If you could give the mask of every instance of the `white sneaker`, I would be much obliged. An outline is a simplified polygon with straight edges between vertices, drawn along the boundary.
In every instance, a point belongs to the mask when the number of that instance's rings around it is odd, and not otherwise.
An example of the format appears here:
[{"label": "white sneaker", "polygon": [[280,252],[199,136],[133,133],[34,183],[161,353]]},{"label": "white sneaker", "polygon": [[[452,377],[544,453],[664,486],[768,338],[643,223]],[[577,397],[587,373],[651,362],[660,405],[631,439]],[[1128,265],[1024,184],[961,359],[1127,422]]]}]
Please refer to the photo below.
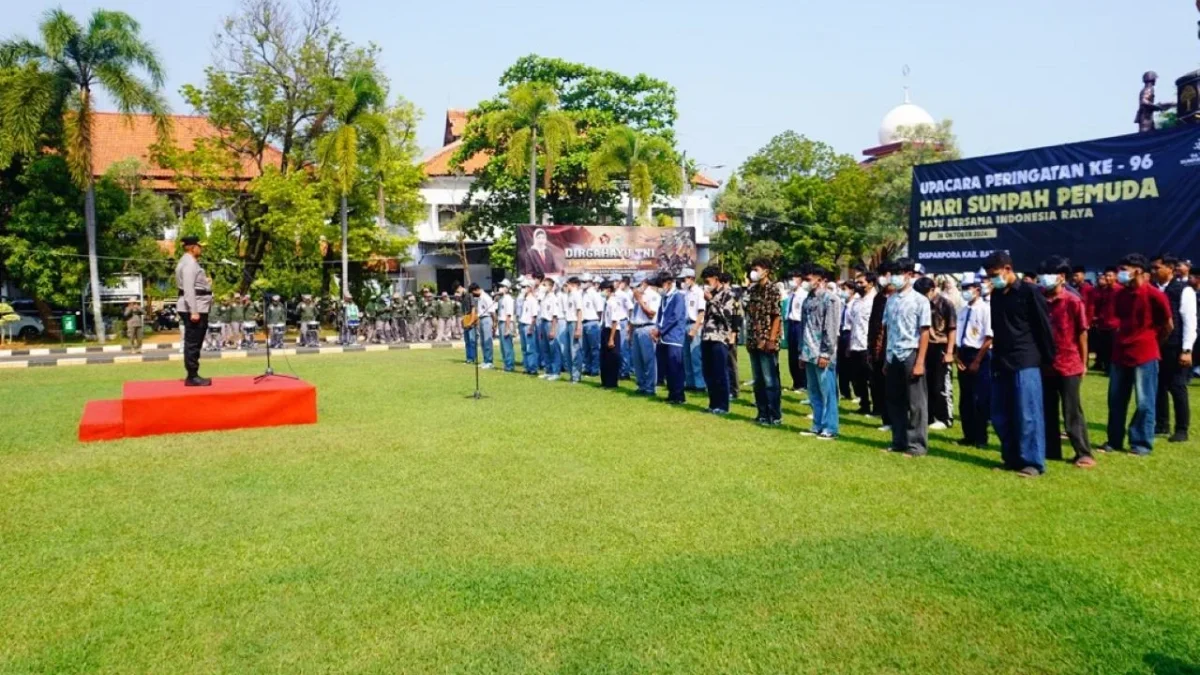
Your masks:
[{"label": "white sneaker", "polygon": [[860,398],[855,397],[855,398],[850,399],[846,402],[852,405],[857,405],[861,402]]},{"label": "white sneaker", "polygon": [[929,425],[928,428],[929,430],[934,431],[946,430],[948,427],[944,424],[940,420]]},{"label": "white sneaker", "polygon": [[807,415],[807,419],[813,420],[815,419],[815,415],[811,413]]},{"label": "white sneaker", "polygon": [[879,427],[878,431],[883,432],[889,432],[892,430],[890,425],[884,425],[880,427]]}]

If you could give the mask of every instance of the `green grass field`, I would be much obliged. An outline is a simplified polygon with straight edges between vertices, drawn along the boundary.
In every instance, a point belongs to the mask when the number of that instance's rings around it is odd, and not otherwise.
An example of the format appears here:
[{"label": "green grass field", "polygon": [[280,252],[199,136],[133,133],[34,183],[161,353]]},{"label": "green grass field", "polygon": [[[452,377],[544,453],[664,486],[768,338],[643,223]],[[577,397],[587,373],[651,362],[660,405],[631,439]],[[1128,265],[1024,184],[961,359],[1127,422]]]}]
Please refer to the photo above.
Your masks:
[{"label": "green grass field", "polygon": [[[933,437],[930,456],[916,461],[881,453],[887,439],[872,424],[844,413],[842,441],[825,444],[798,436],[806,421],[796,396],[785,394],[785,428],[759,429],[747,404],[725,419],[597,388],[485,371],[485,401],[467,400],[474,379],[456,349],[290,359],[300,374],[319,387],[319,426],[77,444],[75,427],[86,399],[118,397],[122,380],[179,377],[179,363],[0,371],[4,423],[0,444],[0,671],[205,673],[626,672],[1196,673],[1200,667],[1200,447],[1160,445],[1149,460],[1105,455],[1091,472],[1056,463],[1039,481],[989,471],[997,456],[954,447],[955,429]],[[1087,393],[1095,441],[1102,442],[1104,379],[1088,377]],[[207,363],[205,374],[253,373],[262,362]]]}]

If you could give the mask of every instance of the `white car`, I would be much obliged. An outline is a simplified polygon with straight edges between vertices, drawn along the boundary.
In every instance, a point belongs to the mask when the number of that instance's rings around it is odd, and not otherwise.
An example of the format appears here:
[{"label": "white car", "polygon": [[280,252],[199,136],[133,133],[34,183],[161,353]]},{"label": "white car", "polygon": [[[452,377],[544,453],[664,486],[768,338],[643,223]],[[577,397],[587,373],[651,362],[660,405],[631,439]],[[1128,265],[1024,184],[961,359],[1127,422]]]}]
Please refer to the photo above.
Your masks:
[{"label": "white car", "polygon": [[7,337],[17,338],[18,337],[24,340],[29,340],[42,335],[45,331],[43,323],[38,317],[24,314],[18,314],[19,320],[16,322],[0,325],[0,331]]}]

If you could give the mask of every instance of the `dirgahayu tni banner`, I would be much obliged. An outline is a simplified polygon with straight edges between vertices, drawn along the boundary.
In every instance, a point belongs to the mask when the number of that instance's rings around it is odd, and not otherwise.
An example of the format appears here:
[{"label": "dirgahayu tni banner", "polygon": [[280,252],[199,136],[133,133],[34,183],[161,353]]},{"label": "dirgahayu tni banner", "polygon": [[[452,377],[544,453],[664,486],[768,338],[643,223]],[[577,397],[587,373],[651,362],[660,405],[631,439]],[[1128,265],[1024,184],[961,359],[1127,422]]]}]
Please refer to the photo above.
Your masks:
[{"label": "dirgahayu tni banner", "polygon": [[1032,270],[1049,254],[1067,255],[1073,263],[1100,270],[1131,251],[1150,256],[1164,252],[1200,261],[1200,126],[1187,126],[1171,130],[1124,136],[914,167],[909,238],[910,255],[932,272],[976,271],[986,256],[994,250],[1008,250],[1020,270]]},{"label": "dirgahayu tni banner", "polygon": [[665,272],[676,274],[686,268],[695,268],[697,256],[694,228],[553,225],[549,226],[521,226],[517,228],[517,249],[519,273],[532,275],[542,273],[548,276],[573,276],[585,273],[630,274],[641,271],[655,274]]}]

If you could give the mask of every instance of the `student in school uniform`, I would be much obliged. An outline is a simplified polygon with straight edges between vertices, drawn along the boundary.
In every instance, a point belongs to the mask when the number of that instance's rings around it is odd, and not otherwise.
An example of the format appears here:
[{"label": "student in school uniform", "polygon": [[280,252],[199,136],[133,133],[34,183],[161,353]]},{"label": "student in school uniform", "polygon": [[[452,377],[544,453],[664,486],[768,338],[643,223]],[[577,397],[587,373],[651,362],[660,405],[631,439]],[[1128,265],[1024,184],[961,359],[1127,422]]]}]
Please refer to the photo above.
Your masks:
[{"label": "student in school uniform", "polygon": [[903,453],[906,458],[926,456],[928,449],[928,402],[925,366],[931,320],[931,310],[928,298],[912,288],[916,277],[914,260],[906,258],[897,261],[892,266],[888,284],[894,291],[887,301],[883,317],[883,330],[886,336],[885,358],[886,366],[887,403],[892,437],[891,451]]},{"label": "student in school uniform", "polygon": [[661,309],[656,318],[656,327],[653,331],[657,351],[661,356],[659,362],[666,370],[665,379],[668,390],[667,402],[678,405],[685,402],[684,343],[687,329],[686,295],[677,289],[675,277],[665,273],[660,279],[664,296]]},{"label": "student in school uniform", "polygon": [[537,375],[539,366],[538,333],[539,301],[537,295],[537,288],[531,280],[526,279],[521,282],[523,289],[523,297],[519,317],[518,317],[521,342],[522,355],[525,373],[529,375]]},{"label": "student in school uniform", "polygon": [[1067,260],[1059,256],[1051,256],[1042,262],[1039,272],[1039,284],[1046,298],[1049,324],[1055,348],[1052,363],[1042,371],[1045,430],[1046,459],[1060,461],[1063,457],[1060,418],[1075,453],[1072,463],[1078,468],[1088,468],[1095,465],[1093,457],[1080,393],[1088,354],[1088,320],[1084,301],[1081,296],[1067,291],[1067,276],[1071,269]]},{"label": "student in school uniform", "polygon": [[806,378],[807,374],[800,357],[802,340],[801,331],[804,302],[807,298],[809,292],[803,289],[803,274],[799,269],[790,273],[790,283],[785,300],[784,315],[788,355],[787,356],[788,366],[792,381],[792,393],[799,393],[807,387]]},{"label": "student in school uniform", "polygon": [[622,358],[621,353],[622,327],[627,321],[624,300],[615,294],[615,283],[611,280],[606,280],[600,285],[604,306],[602,314],[600,340],[601,351],[600,358],[600,374],[602,387],[615,389],[619,384]]},{"label": "student in school uniform", "polygon": [[553,381],[559,379],[562,367],[562,355],[559,342],[560,326],[563,311],[560,296],[555,291],[555,285],[553,279],[547,278],[542,283],[539,316],[538,341],[538,354],[544,370],[543,379]]},{"label": "student in school uniform", "polygon": [[633,375],[633,365],[631,332],[628,328],[628,320],[632,318],[634,306],[634,298],[631,286],[630,276],[615,275],[614,282],[615,287],[614,294],[624,305],[626,321],[621,327],[621,333],[618,337],[621,347],[622,361],[620,379],[630,379]]},{"label": "student in school uniform", "polygon": [[581,310],[582,334],[578,367],[585,376],[599,376],[599,364],[601,347],[600,343],[602,330],[601,321],[601,315],[604,311],[606,300],[597,287],[600,282],[600,278],[585,274],[581,279],[585,287],[582,292]]},{"label": "student in school uniform", "polygon": [[473,299],[477,318],[476,327],[476,338],[481,349],[483,360],[481,369],[490,369],[494,368],[493,355],[493,343],[497,304],[489,294],[485,292],[476,284],[472,283],[469,290],[469,294]]},{"label": "student in school uniform", "polygon": [[695,273],[691,268],[681,271],[682,285],[680,292],[685,295],[687,315],[687,322],[684,348],[685,388],[695,391],[702,391],[707,387],[701,356],[701,335],[706,309],[705,293],[703,287],[696,284]]},{"label": "student in school uniform", "polygon": [[652,287],[647,273],[639,272],[633,278],[633,296],[634,306],[629,321],[629,339],[631,340],[632,368],[636,377],[638,394],[655,396],[658,376],[653,332],[657,315],[661,305],[661,295]]},{"label": "student in school uniform", "polygon": [[514,337],[516,330],[515,302],[510,292],[512,284],[505,278],[499,285],[499,299],[497,303],[497,331],[499,336],[503,368],[505,372],[513,372],[515,368],[514,349]]},{"label": "student in school uniform", "polygon": [[572,383],[579,382],[581,378],[577,358],[580,349],[582,325],[580,320],[582,295],[579,290],[580,280],[576,277],[570,277],[559,291],[559,295],[563,310],[563,315],[559,322],[559,328],[558,339],[562,362],[562,369],[567,372]]},{"label": "student in school uniform", "polygon": [[964,305],[958,316],[956,336],[956,367],[958,371],[960,393],[959,412],[964,437],[957,442],[961,445],[984,449],[988,443],[988,429],[991,405],[991,347],[993,336],[991,317],[991,305],[982,298],[980,279],[973,273],[965,273],[961,282]]}]

